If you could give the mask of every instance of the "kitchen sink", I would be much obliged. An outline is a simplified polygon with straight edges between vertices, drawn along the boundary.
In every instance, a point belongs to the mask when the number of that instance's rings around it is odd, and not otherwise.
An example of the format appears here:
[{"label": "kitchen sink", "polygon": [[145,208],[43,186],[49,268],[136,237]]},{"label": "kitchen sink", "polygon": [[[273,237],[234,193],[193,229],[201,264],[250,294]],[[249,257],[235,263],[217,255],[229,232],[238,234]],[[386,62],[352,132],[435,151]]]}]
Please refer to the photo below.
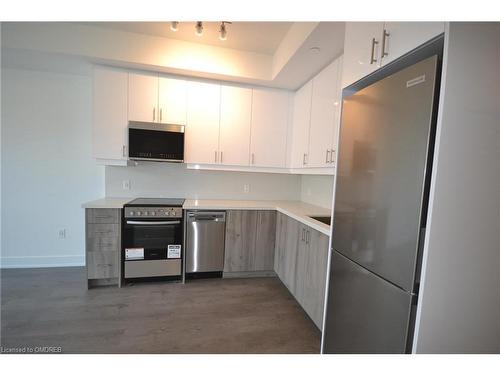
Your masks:
[{"label": "kitchen sink", "polygon": [[308,216],[313,219],[321,222],[327,225],[331,225],[331,216]]}]

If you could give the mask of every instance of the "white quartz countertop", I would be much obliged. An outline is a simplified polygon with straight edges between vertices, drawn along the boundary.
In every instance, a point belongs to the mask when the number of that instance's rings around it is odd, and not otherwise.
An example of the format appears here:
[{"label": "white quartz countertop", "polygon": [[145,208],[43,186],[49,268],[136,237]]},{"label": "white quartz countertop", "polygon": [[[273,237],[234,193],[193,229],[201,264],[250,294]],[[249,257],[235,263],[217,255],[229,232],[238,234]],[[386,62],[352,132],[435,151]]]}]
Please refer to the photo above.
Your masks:
[{"label": "white quartz countertop", "polygon": [[91,201],[82,204],[82,208],[115,208],[119,209],[123,208],[124,205],[134,199],[135,198],[117,198],[108,197],[100,199]]},{"label": "white quartz countertop", "polygon": [[330,236],[330,226],[309,217],[310,216],[331,216],[331,210],[329,209],[313,205],[300,201],[264,201],[242,200],[228,200],[186,199],[183,209],[192,209],[207,210],[205,209],[222,210],[275,210],[303,223],[304,224],[325,234]]},{"label": "white quartz countertop", "polygon": [[[309,217],[311,216],[331,216],[331,210],[323,207],[313,205],[300,201],[267,201],[245,200],[223,200],[201,199],[186,199],[183,208],[197,210],[275,210],[284,214],[326,235],[330,235],[330,226]],[[119,198],[108,197],[84,203],[82,208],[124,208],[122,206],[134,198]]]}]

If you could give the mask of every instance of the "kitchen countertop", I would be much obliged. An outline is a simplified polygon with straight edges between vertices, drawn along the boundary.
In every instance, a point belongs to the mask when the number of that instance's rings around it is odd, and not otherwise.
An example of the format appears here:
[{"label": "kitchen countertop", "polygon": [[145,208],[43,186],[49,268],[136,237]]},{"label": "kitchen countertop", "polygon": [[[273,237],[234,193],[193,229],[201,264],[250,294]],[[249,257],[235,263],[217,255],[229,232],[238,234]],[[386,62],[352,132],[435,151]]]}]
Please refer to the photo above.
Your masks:
[{"label": "kitchen countertop", "polygon": [[[330,226],[309,217],[310,216],[330,216],[332,210],[322,207],[313,205],[300,201],[267,201],[245,200],[223,200],[201,199],[186,199],[183,207],[184,209],[215,210],[275,210],[284,214],[326,235],[330,235]],[[112,198],[110,197],[83,203],[82,208],[124,208],[122,206],[134,198]]]}]

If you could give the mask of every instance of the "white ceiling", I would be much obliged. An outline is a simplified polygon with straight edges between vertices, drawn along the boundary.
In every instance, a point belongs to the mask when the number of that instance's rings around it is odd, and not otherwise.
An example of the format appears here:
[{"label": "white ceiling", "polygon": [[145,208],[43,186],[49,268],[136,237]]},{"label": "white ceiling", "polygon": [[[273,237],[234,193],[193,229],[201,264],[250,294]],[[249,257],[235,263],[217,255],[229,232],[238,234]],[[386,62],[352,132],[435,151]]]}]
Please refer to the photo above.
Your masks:
[{"label": "white ceiling", "polygon": [[234,22],[226,26],[228,32],[226,41],[219,40],[219,32],[220,22],[203,22],[203,35],[199,36],[195,35],[195,26],[196,22],[179,22],[178,31],[175,32],[170,29],[170,22],[92,22],[84,24],[130,32],[170,38],[197,43],[207,44],[222,47],[267,54],[273,54],[291,26],[294,22]]}]

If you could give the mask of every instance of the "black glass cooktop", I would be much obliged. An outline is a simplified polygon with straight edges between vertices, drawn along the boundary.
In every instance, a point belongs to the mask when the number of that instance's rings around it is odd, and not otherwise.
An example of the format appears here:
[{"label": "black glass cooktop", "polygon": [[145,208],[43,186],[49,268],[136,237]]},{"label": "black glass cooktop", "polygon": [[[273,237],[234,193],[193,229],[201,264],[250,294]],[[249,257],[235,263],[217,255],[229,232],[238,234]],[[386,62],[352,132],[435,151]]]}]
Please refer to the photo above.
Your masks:
[{"label": "black glass cooktop", "polygon": [[124,205],[127,206],[153,206],[164,207],[162,206],[169,207],[182,207],[183,203],[184,203],[184,199],[159,198],[137,198]]}]

